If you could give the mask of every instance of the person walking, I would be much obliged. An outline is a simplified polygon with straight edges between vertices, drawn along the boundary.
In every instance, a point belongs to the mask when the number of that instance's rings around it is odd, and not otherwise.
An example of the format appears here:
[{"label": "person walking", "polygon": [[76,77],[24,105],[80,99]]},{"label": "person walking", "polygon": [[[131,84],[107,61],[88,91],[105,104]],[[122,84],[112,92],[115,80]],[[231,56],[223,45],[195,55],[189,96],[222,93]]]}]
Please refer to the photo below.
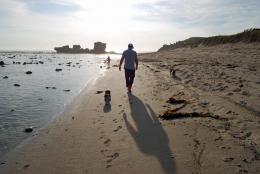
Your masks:
[{"label": "person walking", "polygon": [[109,67],[110,65],[110,63],[111,59],[109,55],[107,58],[107,63]]},{"label": "person walking", "polygon": [[119,67],[119,71],[121,71],[121,66],[124,61],[125,76],[126,86],[128,90],[129,93],[131,93],[131,91],[135,76],[135,72],[138,68],[138,60],[136,51],[133,50],[133,44],[129,43],[128,45],[128,49],[123,52],[120,62]]}]

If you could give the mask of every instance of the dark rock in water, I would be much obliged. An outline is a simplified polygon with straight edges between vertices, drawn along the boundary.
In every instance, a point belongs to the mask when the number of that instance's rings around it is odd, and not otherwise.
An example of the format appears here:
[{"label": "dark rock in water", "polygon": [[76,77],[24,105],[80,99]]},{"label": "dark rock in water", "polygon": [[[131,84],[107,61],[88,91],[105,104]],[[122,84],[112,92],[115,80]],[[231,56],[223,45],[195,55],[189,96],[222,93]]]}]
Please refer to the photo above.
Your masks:
[{"label": "dark rock in water", "polygon": [[4,76],[3,79],[8,79],[8,76]]},{"label": "dark rock in water", "polygon": [[32,74],[32,71],[27,71],[26,74]]},{"label": "dark rock in water", "polygon": [[16,58],[15,57],[15,55],[11,56],[7,57],[10,59]]},{"label": "dark rock in water", "polygon": [[65,92],[70,92],[70,90],[62,90]]},{"label": "dark rock in water", "polygon": [[44,88],[49,89],[51,87],[46,87]]},{"label": "dark rock in water", "polygon": [[44,62],[43,61],[39,61],[40,64],[44,64]]},{"label": "dark rock in water", "polygon": [[5,65],[4,61],[0,61],[0,65],[3,66],[1,65]]},{"label": "dark rock in water", "polygon": [[26,65],[28,63],[24,62],[23,61],[23,65]]},{"label": "dark rock in water", "polygon": [[14,112],[16,110],[12,109],[11,108],[10,112]]},{"label": "dark rock in water", "polygon": [[56,87],[52,87],[52,89],[56,89]]},{"label": "dark rock in water", "polygon": [[29,133],[33,131],[33,127],[27,127],[29,128],[25,128],[24,131],[24,132]]},{"label": "dark rock in water", "polygon": [[63,70],[59,68],[58,68],[57,67],[55,71],[58,72]]},{"label": "dark rock in water", "polygon": [[14,84],[14,86],[19,87],[20,87],[20,84]]}]

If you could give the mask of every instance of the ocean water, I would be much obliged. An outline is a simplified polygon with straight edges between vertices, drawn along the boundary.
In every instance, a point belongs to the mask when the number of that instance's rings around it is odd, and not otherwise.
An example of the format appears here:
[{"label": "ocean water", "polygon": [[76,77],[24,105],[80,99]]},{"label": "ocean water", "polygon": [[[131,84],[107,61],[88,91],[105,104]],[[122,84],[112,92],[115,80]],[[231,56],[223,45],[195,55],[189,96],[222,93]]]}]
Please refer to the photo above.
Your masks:
[{"label": "ocean water", "polygon": [[[0,156],[2,156],[13,149],[27,138],[29,138],[33,134],[23,132],[26,127],[33,126],[36,131],[46,126],[55,118],[63,112],[65,108],[90,82],[90,81],[99,78],[106,70],[106,65],[104,61],[107,55],[75,54],[38,53],[28,52],[12,52],[10,53],[0,53],[0,61],[4,61],[7,65],[3,67],[0,66]],[[118,59],[119,55],[109,55],[113,59]],[[33,74],[26,74],[27,71],[31,71]],[[14,84],[19,84],[20,86],[14,86]],[[63,69],[57,72],[56,69]],[[5,80],[4,76],[9,76]]]}]

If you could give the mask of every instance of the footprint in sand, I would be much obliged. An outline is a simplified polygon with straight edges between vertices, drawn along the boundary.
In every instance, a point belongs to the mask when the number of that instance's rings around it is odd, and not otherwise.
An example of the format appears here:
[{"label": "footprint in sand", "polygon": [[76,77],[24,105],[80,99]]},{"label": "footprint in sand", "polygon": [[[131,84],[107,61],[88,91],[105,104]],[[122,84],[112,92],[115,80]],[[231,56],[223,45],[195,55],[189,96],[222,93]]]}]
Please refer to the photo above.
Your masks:
[{"label": "footprint in sand", "polygon": [[124,111],[125,110],[121,110],[118,114],[122,114]]},{"label": "footprint in sand", "polygon": [[31,165],[27,164],[23,166],[23,169],[26,169]]},{"label": "footprint in sand", "polygon": [[247,174],[249,172],[247,170],[243,169],[239,169],[238,172],[240,174]]},{"label": "footprint in sand", "polygon": [[224,157],[223,160],[225,162],[230,162],[234,160],[234,158],[232,157]]},{"label": "footprint in sand", "polygon": [[112,165],[107,165],[106,168],[108,168],[112,167]]},{"label": "footprint in sand", "polygon": [[112,131],[116,132],[119,131],[122,127],[123,126],[119,126],[114,130]]},{"label": "footprint in sand", "polygon": [[111,158],[107,160],[107,163],[109,163],[113,161],[114,160],[119,157],[119,153],[115,152],[117,153],[111,154],[113,155],[109,155],[106,157]]},{"label": "footprint in sand", "polygon": [[104,144],[107,145],[109,144],[111,140],[109,139],[108,139],[104,141]]},{"label": "footprint in sand", "polygon": [[117,123],[117,119],[113,119],[113,122],[116,123]]}]

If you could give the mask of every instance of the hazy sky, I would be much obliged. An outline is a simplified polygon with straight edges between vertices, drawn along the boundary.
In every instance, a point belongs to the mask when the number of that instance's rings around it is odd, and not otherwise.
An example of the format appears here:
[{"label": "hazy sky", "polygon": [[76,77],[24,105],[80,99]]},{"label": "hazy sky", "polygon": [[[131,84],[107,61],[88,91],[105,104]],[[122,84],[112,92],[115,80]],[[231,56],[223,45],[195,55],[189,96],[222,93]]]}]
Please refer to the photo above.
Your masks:
[{"label": "hazy sky", "polygon": [[172,43],[194,36],[206,36],[222,34],[230,34],[242,31],[249,28],[260,27],[260,0],[0,0],[0,50],[51,50],[55,46],[79,44],[83,47],[93,48],[93,42],[98,41],[106,42],[108,51],[113,50],[122,52],[126,47],[129,42],[133,43],[137,51],[151,51],[159,49],[164,44]]}]

